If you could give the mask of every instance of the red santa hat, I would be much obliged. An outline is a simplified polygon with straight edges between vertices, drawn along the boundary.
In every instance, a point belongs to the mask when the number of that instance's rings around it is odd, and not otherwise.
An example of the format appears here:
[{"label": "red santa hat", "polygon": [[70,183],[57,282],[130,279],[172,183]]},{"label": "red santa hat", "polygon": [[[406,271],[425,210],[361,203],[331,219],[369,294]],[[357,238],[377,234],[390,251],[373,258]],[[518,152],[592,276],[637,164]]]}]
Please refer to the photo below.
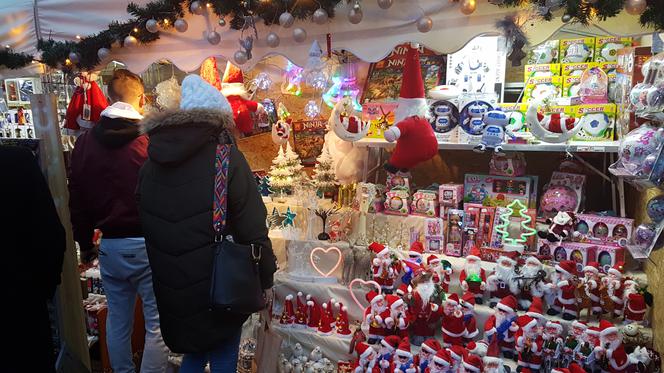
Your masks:
[{"label": "red santa hat", "polygon": [[405,295],[409,293],[408,286],[407,284],[403,283],[397,288],[396,293],[396,294],[402,297]]},{"label": "red santa hat", "polygon": [[455,293],[453,293],[447,297],[446,302],[451,304],[453,305],[457,305],[460,303],[459,296]]},{"label": "red santa hat", "polygon": [[572,373],[586,373],[586,370],[582,368],[579,364],[575,362],[571,362],[568,367],[569,372]]},{"label": "red santa hat", "polygon": [[471,258],[477,260],[481,260],[481,254],[480,250],[477,246],[473,246],[470,251],[466,258]]},{"label": "red santa hat", "polygon": [[539,297],[533,297],[531,304],[526,314],[531,317],[538,319],[544,318],[545,317],[543,313],[543,303],[541,298]]},{"label": "red santa hat", "polygon": [[604,337],[605,336],[613,333],[618,332],[618,328],[612,323],[608,321],[603,319],[604,320],[600,320],[599,326],[600,332],[600,337]]},{"label": "red santa hat", "polygon": [[414,278],[418,276],[424,272],[424,268],[420,264],[406,260],[406,261],[402,262],[404,263],[406,267],[410,269],[412,273],[412,278]]},{"label": "red santa hat", "polygon": [[562,261],[557,265],[555,267],[556,270],[564,273],[569,276],[573,276],[577,274],[577,267],[575,261],[565,260],[563,261]]},{"label": "red santa hat", "polygon": [[551,321],[547,321],[546,326],[546,328],[554,328],[560,333],[562,333],[563,329],[563,327],[561,323],[557,321],[549,320]]},{"label": "red santa hat", "polygon": [[411,244],[408,254],[408,255],[414,257],[421,257],[424,252],[424,247],[423,245],[420,241],[416,241]]},{"label": "red santa hat", "polygon": [[379,243],[375,242],[373,242],[367,247],[372,251],[378,256],[380,256],[385,255],[389,253],[389,248]]},{"label": "red santa hat", "polygon": [[500,347],[498,346],[497,342],[495,342],[490,345],[487,348],[486,356],[482,359],[485,364],[494,363],[502,363],[502,359],[499,356],[500,351]]},{"label": "red santa hat", "polygon": [[437,255],[433,254],[427,257],[427,265],[431,266],[437,264],[441,262],[441,260]]},{"label": "red santa hat", "polygon": [[475,298],[474,294],[468,291],[463,294],[462,299],[461,305],[466,308],[473,309],[474,309],[475,303]]},{"label": "red santa hat", "polygon": [[577,328],[582,330],[586,330],[588,327],[586,323],[582,321],[577,320],[573,320],[575,321],[572,321],[571,325],[573,328]]},{"label": "red santa hat", "polygon": [[479,356],[483,356],[487,354],[489,345],[484,341],[477,341],[479,342],[471,341],[466,344],[466,347],[468,351],[468,352]]},{"label": "red santa hat", "polygon": [[222,80],[222,93],[226,96],[240,96],[248,100],[248,93],[244,85],[244,79],[242,70],[231,62],[227,62],[224,74]]},{"label": "red santa hat", "polygon": [[[64,128],[74,135],[82,128],[87,129],[91,128],[99,121],[102,111],[109,105],[104,94],[95,81],[92,80],[86,75],[78,77],[80,83],[75,89],[66,111]],[[83,117],[85,104],[90,106],[89,118]]]},{"label": "red santa hat", "polygon": [[433,354],[442,349],[442,347],[440,343],[434,338],[430,338],[423,342],[421,347],[426,351]]},{"label": "red santa hat", "polygon": [[410,343],[408,337],[406,337],[402,339],[402,340],[399,344],[397,349],[394,353],[398,356],[407,357],[412,357],[412,354],[410,348]]},{"label": "red santa hat", "polygon": [[391,352],[395,351],[395,350],[401,342],[401,338],[399,336],[395,335],[389,335],[384,338],[380,341],[381,345],[388,349]]},{"label": "red santa hat", "polygon": [[308,321],[307,326],[310,328],[315,329],[319,327],[321,313],[320,306],[316,303],[314,298],[310,294],[306,296],[307,302],[307,306],[309,310],[308,314]]},{"label": "red santa hat", "polygon": [[373,349],[370,345],[365,342],[360,342],[356,345],[355,350],[359,359],[365,359],[369,357],[374,350]]},{"label": "red santa hat", "polygon": [[449,354],[452,358],[453,359],[457,361],[461,361],[462,360],[464,356],[468,355],[468,353],[467,349],[459,345],[452,345],[451,347],[447,349],[447,350]]},{"label": "red santa hat", "polygon": [[467,372],[481,372],[483,368],[482,360],[479,356],[472,354],[467,354],[469,355],[463,357],[462,362],[463,367],[464,367]]},{"label": "red santa hat", "polygon": [[516,313],[517,305],[518,302],[516,298],[512,295],[508,295],[500,300],[496,307],[506,312]]},{"label": "red santa hat", "polygon": [[586,266],[583,267],[583,272],[594,272],[596,275],[599,271],[599,263],[597,262],[588,262]]},{"label": "red santa hat", "polygon": [[283,324],[290,324],[295,314],[292,299],[293,301],[293,296],[292,294],[288,294],[285,298],[284,302],[284,306],[280,322]]},{"label": "red santa hat", "polygon": [[370,302],[372,305],[384,299],[384,297],[383,295],[376,292],[377,291],[370,290],[365,296],[366,300]]},{"label": "red santa hat", "polygon": [[523,321],[521,322],[521,326],[524,331],[529,331],[538,326],[538,319],[528,316],[529,315],[524,315],[519,318],[523,317]]},{"label": "red santa hat", "polygon": [[599,327],[593,326],[589,326],[585,331],[585,333],[592,336],[599,337],[600,333],[600,331]]},{"label": "red santa hat", "polygon": [[613,267],[608,270],[608,274],[612,274],[620,278],[623,276],[624,272],[624,262],[617,262]]},{"label": "red santa hat", "polygon": [[336,306],[339,309],[336,321],[336,333],[345,336],[351,335],[351,331],[349,328],[349,322],[348,318],[347,309],[342,303],[338,302],[337,301]]},{"label": "red santa hat", "polygon": [[446,349],[441,348],[437,351],[432,360],[436,363],[447,367],[451,365],[452,363],[452,359],[450,355]]},{"label": "red santa hat", "polygon": [[555,368],[551,370],[551,373],[570,373],[570,370],[567,368]]},{"label": "red santa hat", "polygon": [[533,256],[529,256],[525,259],[525,263],[528,264],[534,264],[540,266],[542,266],[542,264],[540,260],[537,257]]},{"label": "red santa hat", "polygon": [[318,333],[325,335],[330,335],[332,332],[332,324],[334,321],[328,309],[329,305],[327,303],[323,303],[322,306],[323,310],[322,314],[318,328]]},{"label": "red santa hat", "polygon": [[391,310],[394,310],[398,307],[404,304],[404,302],[402,298],[396,295],[391,295],[391,294],[386,296],[386,299],[389,306]]},{"label": "red santa hat", "polygon": [[641,314],[646,312],[647,306],[645,302],[645,299],[643,295],[639,293],[629,293],[626,306],[629,312],[636,314]]}]

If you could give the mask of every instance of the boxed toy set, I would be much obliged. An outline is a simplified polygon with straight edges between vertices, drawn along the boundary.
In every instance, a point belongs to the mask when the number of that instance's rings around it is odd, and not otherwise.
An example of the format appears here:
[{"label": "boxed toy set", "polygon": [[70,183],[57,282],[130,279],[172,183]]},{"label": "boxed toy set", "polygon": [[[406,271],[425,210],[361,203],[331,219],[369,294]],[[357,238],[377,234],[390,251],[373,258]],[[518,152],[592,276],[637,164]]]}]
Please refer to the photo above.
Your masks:
[{"label": "boxed toy set", "polygon": [[522,102],[527,103],[531,101],[542,101],[547,98],[553,98],[560,97],[562,92],[562,76],[549,76],[551,77],[530,78],[526,84],[523,96]]},{"label": "boxed toy set", "polygon": [[580,131],[574,136],[573,140],[588,141],[594,141],[613,140],[615,127],[616,113],[616,104],[608,103],[610,104],[597,104],[579,105],[575,107],[575,116],[579,122],[581,127]]},{"label": "boxed toy set", "polygon": [[534,208],[536,203],[538,176],[509,177],[477,174],[466,174],[464,184],[464,202],[481,204],[487,206],[505,206],[514,200],[519,199],[525,205]]},{"label": "boxed toy set", "polygon": [[595,43],[595,61],[600,62],[615,62],[617,59],[617,54],[618,50],[632,45],[632,37],[616,37],[606,36],[604,37],[597,37]]},{"label": "boxed toy set", "polygon": [[586,38],[562,39],[560,41],[560,54],[562,63],[572,63],[589,62],[593,61],[595,45],[595,37],[588,37]]},{"label": "boxed toy set", "polygon": [[550,64],[559,62],[559,40],[547,40],[528,51],[527,60],[526,64]]},{"label": "boxed toy set", "polygon": [[528,82],[528,78],[536,78],[557,76],[561,75],[561,64],[536,64],[534,65],[526,65],[524,68],[524,82]]},{"label": "boxed toy set", "polygon": [[427,217],[437,217],[439,213],[438,203],[439,205],[438,196],[438,192],[431,190],[419,190],[413,194],[412,198],[411,207],[410,209],[412,214],[415,215]]}]

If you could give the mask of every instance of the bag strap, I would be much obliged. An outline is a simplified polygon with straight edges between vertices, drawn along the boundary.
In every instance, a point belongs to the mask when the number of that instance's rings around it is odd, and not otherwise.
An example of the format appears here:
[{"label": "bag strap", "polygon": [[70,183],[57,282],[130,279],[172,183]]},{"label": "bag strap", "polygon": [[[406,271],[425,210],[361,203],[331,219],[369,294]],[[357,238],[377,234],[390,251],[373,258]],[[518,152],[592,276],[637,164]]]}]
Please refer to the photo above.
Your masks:
[{"label": "bag strap", "polygon": [[214,165],[215,165],[214,197],[213,208],[213,228],[215,232],[215,242],[220,242],[223,238],[223,231],[226,225],[227,215],[227,207],[228,173],[230,154],[232,144],[217,144],[216,148]]}]

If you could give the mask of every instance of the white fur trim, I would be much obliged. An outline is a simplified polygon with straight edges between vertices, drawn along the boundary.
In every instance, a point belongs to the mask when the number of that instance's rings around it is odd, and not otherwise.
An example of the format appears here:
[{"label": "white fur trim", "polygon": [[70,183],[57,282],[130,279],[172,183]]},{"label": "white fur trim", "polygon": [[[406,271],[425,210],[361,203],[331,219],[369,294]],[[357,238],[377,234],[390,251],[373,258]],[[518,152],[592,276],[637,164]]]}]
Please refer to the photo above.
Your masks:
[{"label": "white fur trim", "polygon": [[[116,102],[111,105],[107,107],[101,112],[100,116],[102,116],[114,119],[115,118],[122,118],[135,120],[139,120],[143,119],[143,115],[137,112],[133,106],[127,103],[123,102]],[[77,120],[79,125],[83,126],[81,122]]]},{"label": "white fur trim", "polygon": [[425,98],[398,98],[397,103],[397,107],[394,111],[394,116],[395,120],[394,123],[398,123],[407,118],[413,116],[418,116],[426,118],[430,116],[427,102]]},{"label": "white fur trim", "polygon": [[299,297],[303,296],[303,293],[302,292],[298,292],[297,295]]},{"label": "white fur trim", "polygon": [[467,362],[463,362],[463,366],[467,371],[474,372],[480,372],[480,369],[471,365],[466,363]]},{"label": "white fur trim", "polygon": [[432,360],[437,363],[442,365],[446,367],[450,366],[450,363],[447,361],[437,356],[434,356]]},{"label": "white fur trim", "polygon": [[509,312],[514,312],[515,310],[501,303],[498,303],[496,307],[504,311]]},{"label": "white fur trim", "polygon": [[293,296],[292,294],[288,294],[285,298],[286,301],[291,301],[293,300]]},{"label": "white fur trim", "polygon": [[610,299],[614,302],[618,304],[623,304],[624,300],[620,298],[612,295],[611,297],[610,295]]},{"label": "white fur trim", "polygon": [[403,356],[412,357],[412,353],[410,351],[400,350],[402,349],[397,349],[395,352],[396,355]]},{"label": "white fur trim", "polygon": [[618,366],[615,359],[610,359],[610,366],[619,371],[626,369],[630,362],[628,357],[625,362],[622,366]]},{"label": "white fur trim", "polygon": [[401,133],[398,127],[394,126],[392,126],[384,132],[384,138],[389,142],[393,142],[397,140],[400,137]]},{"label": "white fur trim", "polygon": [[423,349],[430,353],[435,354],[437,351],[432,348],[424,343],[423,342],[422,347]]},{"label": "white fur trim", "polygon": [[249,94],[243,83],[222,83],[222,88],[221,92],[225,97],[232,96],[239,96],[245,99],[249,99]]},{"label": "white fur trim", "polygon": [[557,287],[564,287],[569,285],[569,281],[565,280],[561,281],[557,283]]},{"label": "white fur trim", "polygon": [[555,268],[556,270],[566,274],[569,276],[571,276],[571,274],[558,265],[556,265]]},{"label": "white fur trim", "polygon": [[618,328],[614,326],[610,327],[609,327],[601,331],[600,332],[600,337],[609,334],[616,332],[618,332]]},{"label": "white fur trim", "polygon": [[370,346],[368,346],[366,350],[360,355],[360,358],[366,358],[373,352],[373,348]]},{"label": "white fur trim", "polygon": [[607,272],[609,274],[613,274],[619,277],[620,278],[622,278],[622,273],[614,268],[610,268]]},{"label": "white fur trim", "polygon": [[447,335],[451,337],[460,337],[464,335],[465,335],[466,331],[465,328],[462,332],[458,333],[454,333],[450,331],[443,327],[442,326],[442,331]]},{"label": "white fur trim", "polygon": [[77,124],[82,128],[86,129],[90,129],[95,126],[95,122],[90,121],[82,119],[80,115],[79,115],[76,120]]},{"label": "white fur trim", "polygon": [[386,339],[382,339],[380,342],[381,345],[386,348],[391,352],[395,350],[396,349],[384,340]]},{"label": "white fur trim", "polygon": [[585,266],[582,271],[584,272],[591,271],[595,273],[598,273],[598,269],[592,266]]},{"label": "white fur trim", "polygon": [[471,338],[471,339],[475,337],[479,334],[479,330],[477,329],[475,329],[475,331],[471,333],[467,333],[469,332],[466,330],[465,335],[466,338]]},{"label": "white fur trim", "polygon": [[399,299],[397,300],[389,307],[393,310],[400,306],[404,304],[404,303],[403,299]]},{"label": "white fur trim", "polygon": [[379,301],[382,300],[384,300],[384,296],[382,294],[378,294],[380,295],[377,295],[372,299],[370,303],[373,304],[374,304]]}]

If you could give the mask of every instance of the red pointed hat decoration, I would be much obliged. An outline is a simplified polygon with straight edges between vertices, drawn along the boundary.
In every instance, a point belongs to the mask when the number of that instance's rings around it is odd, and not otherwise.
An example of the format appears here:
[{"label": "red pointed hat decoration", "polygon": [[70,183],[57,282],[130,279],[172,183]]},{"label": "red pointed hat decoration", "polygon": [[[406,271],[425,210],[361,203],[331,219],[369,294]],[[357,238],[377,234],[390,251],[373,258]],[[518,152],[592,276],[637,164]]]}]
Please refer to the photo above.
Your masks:
[{"label": "red pointed hat decoration", "polygon": [[400,98],[410,99],[417,98],[425,98],[425,93],[424,84],[421,73],[420,57],[418,48],[409,47],[405,58],[402,79],[402,84],[400,90]]}]

